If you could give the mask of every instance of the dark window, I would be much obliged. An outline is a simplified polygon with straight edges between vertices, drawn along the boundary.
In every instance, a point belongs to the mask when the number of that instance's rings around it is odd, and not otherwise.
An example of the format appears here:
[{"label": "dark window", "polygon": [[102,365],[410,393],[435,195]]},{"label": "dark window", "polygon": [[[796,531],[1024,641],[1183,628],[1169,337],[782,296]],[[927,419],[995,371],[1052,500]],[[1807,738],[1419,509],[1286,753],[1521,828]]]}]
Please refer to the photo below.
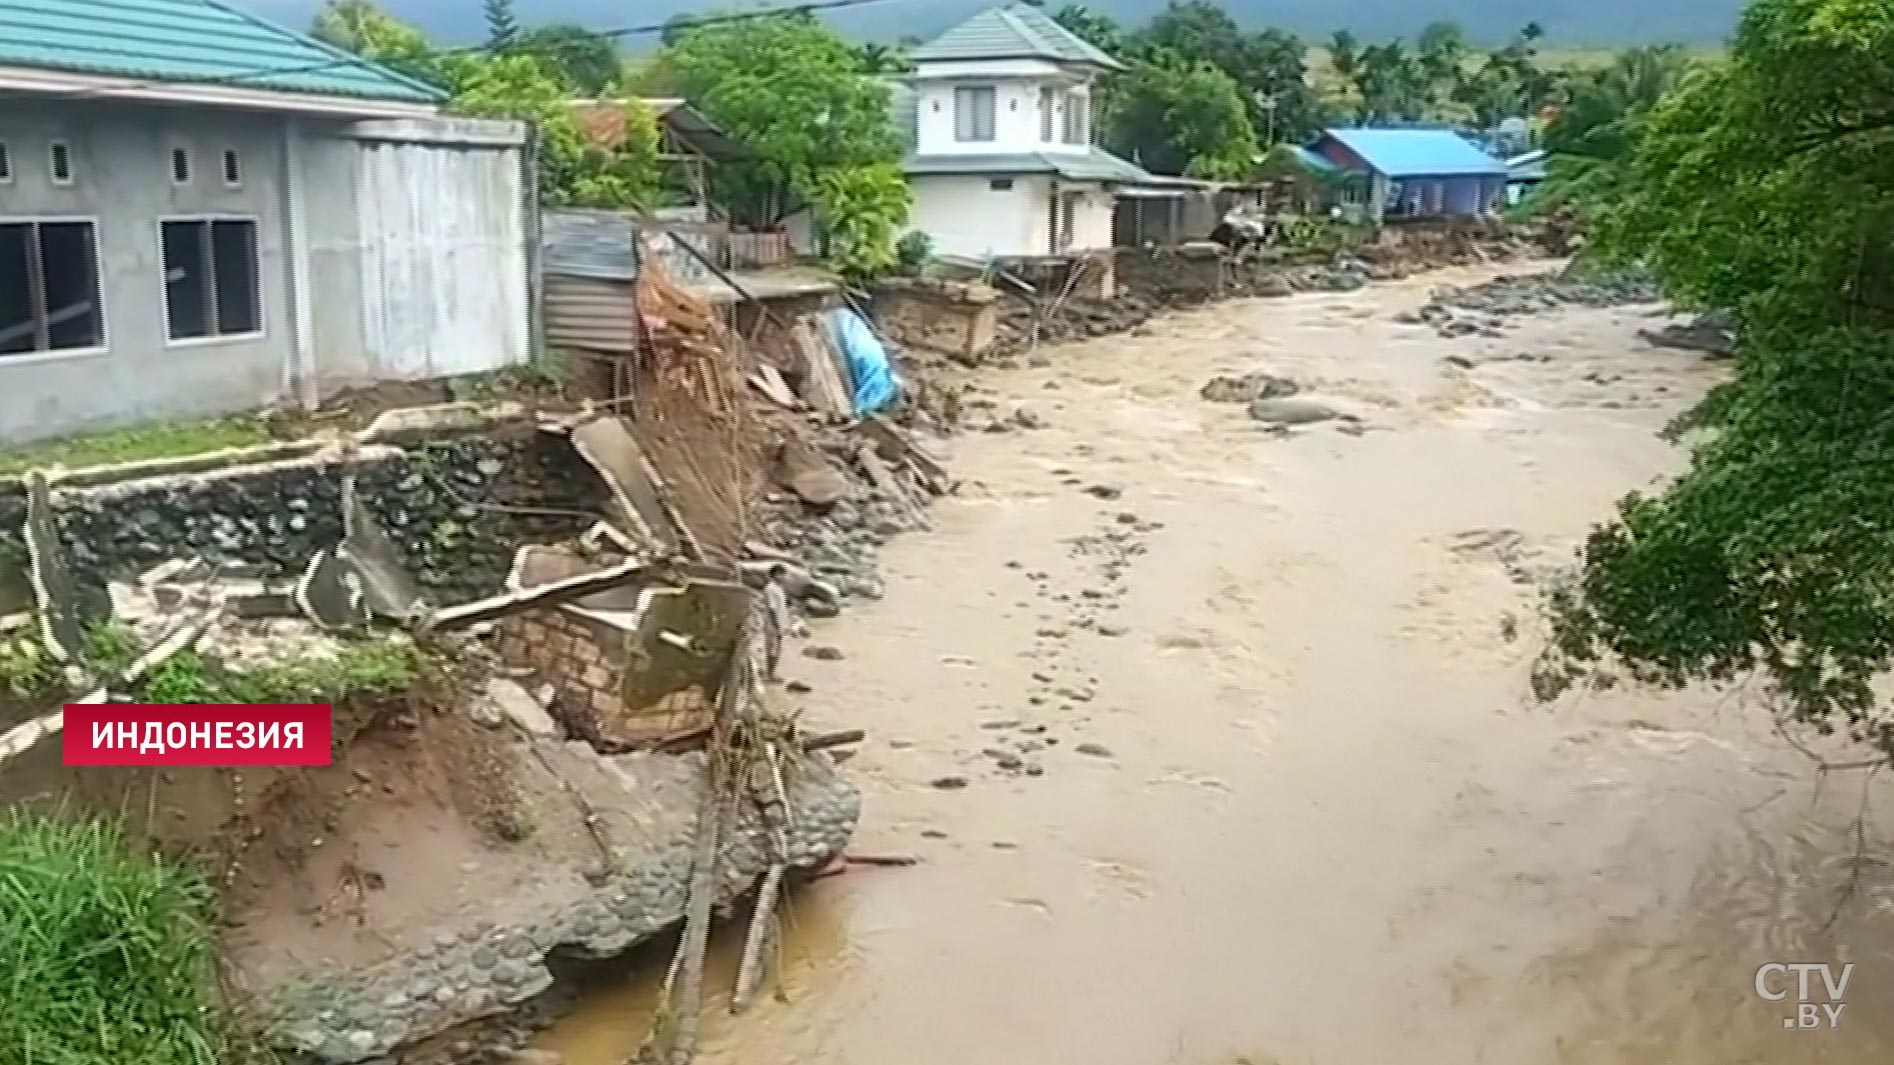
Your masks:
[{"label": "dark window", "polygon": [[165,303],[168,335],[171,341],[258,333],[262,327],[257,225],[253,220],[193,219],[162,222]]},{"label": "dark window", "polygon": [[62,185],[70,184],[74,181],[69,144],[62,141],[52,141],[49,147],[49,163],[52,183]]},{"label": "dark window", "polygon": [[222,153],[224,183],[228,186],[235,187],[241,185],[241,168],[238,153],[233,149],[227,149]]},{"label": "dark window", "polygon": [[187,184],[191,179],[190,156],[188,150],[182,147],[171,150],[171,176],[174,184]]},{"label": "dark window", "polygon": [[96,229],[91,221],[0,223],[0,357],[39,352],[81,350],[104,345],[104,324],[99,292]]},{"label": "dark window", "polygon": [[995,191],[1002,191],[1011,190],[1014,184],[1013,179],[1009,178],[995,178],[989,180],[989,189]]},{"label": "dark window", "polygon": [[12,165],[10,153],[7,146],[4,142],[0,142],[0,182],[7,182],[12,180]]},{"label": "dark window", "polygon": [[955,106],[956,140],[966,142],[992,141],[995,135],[996,113],[996,89],[992,86],[963,86],[955,88]]}]

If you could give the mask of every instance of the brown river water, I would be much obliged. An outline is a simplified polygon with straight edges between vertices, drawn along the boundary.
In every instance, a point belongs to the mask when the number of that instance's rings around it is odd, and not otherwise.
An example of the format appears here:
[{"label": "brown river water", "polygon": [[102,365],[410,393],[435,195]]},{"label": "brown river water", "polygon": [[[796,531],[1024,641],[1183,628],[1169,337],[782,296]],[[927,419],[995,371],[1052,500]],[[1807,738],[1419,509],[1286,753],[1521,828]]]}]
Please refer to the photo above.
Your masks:
[{"label": "brown river water", "polygon": [[[842,660],[785,659],[813,723],[870,731],[856,768],[866,796],[858,853],[918,855],[915,868],[856,868],[794,896],[781,996],[733,1019],[711,1002],[699,1060],[730,1065],[1043,1065],[1060,1060],[1105,1065],[1711,1065],[1894,1062],[1894,888],[1883,865],[1854,863],[1860,775],[1816,776],[1745,689],[1660,695],[1617,686],[1535,706],[1525,680],[1541,636],[1530,577],[1567,562],[1578,537],[1623,494],[1671,472],[1682,457],[1653,432],[1717,378],[1715,366],[1635,339],[1657,320],[1649,309],[1570,310],[1519,321],[1504,339],[1448,339],[1389,318],[1459,272],[1347,294],[1230,303],[1159,321],[1139,334],[1049,350],[1049,362],[981,377],[1001,409],[1025,405],[1049,423],[1038,431],[960,436],[952,457],[964,489],[934,509],[935,531],[897,539],[886,552],[887,597],[816,628]],[[1325,424],[1282,439],[1196,391],[1210,375],[1263,368],[1363,417],[1360,436]],[[575,1065],[619,1065],[643,1037],[659,973],[591,998],[539,1042]],[[1780,1002],[1756,993],[1762,964],[1854,963],[1834,1028],[1785,1029],[1798,1007],[1794,977],[1765,980]],[[706,986],[728,989],[739,931],[722,932]],[[1001,771],[995,756],[1053,740],[1024,754],[1043,774]],[[1862,826],[1872,856],[1890,824],[1871,804]]]}]

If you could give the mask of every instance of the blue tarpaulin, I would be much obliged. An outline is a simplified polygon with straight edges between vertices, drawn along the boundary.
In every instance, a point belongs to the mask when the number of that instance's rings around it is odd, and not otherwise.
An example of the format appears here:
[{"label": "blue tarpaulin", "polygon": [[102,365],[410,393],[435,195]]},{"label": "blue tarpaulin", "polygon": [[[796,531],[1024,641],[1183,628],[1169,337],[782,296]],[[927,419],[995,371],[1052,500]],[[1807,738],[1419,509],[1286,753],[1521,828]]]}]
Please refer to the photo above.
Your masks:
[{"label": "blue tarpaulin", "polygon": [[842,353],[847,370],[854,412],[857,417],[864,417],[887,408],[897,398],[898,390],[886,350],[867,324],[853,309],[844,307],[829,311],[827,324],[837,350]]}]

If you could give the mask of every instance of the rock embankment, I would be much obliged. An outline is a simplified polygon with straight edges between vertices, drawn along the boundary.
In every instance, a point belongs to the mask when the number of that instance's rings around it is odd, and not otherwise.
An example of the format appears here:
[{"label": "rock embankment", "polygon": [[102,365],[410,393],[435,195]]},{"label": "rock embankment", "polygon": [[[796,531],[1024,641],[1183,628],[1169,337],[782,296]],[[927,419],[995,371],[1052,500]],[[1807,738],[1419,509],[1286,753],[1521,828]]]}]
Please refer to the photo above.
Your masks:
[{"label": "rock embankment", "polygon": [[1614,307],[1655,303],[1663,298],[1653,279],[1640,272],[1602,273],[1569,269],[1557,272],[1507,276],[1469,287],[1441,286],[1420,309],[1399,313],[1395,319],[1406,323],[1431,325],[1442,337],[1504,336],[1507,320],[1572,307]]}]

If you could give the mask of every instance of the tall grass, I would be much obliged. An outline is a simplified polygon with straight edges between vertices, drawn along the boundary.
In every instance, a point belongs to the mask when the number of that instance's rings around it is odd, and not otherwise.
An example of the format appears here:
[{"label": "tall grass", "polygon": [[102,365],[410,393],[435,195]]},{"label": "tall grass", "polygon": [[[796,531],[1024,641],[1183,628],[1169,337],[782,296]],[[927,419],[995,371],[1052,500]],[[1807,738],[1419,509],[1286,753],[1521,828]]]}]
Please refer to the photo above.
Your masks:
[{"label": "tall grass", "polygon": [[103,822],[48,819],[16,812],[0,815],[0,1063],[10,1065],[218,1065],[223,1039],[213,1006],[211,893],[203,879],[187,868],[136,851],[117,828]]}]

